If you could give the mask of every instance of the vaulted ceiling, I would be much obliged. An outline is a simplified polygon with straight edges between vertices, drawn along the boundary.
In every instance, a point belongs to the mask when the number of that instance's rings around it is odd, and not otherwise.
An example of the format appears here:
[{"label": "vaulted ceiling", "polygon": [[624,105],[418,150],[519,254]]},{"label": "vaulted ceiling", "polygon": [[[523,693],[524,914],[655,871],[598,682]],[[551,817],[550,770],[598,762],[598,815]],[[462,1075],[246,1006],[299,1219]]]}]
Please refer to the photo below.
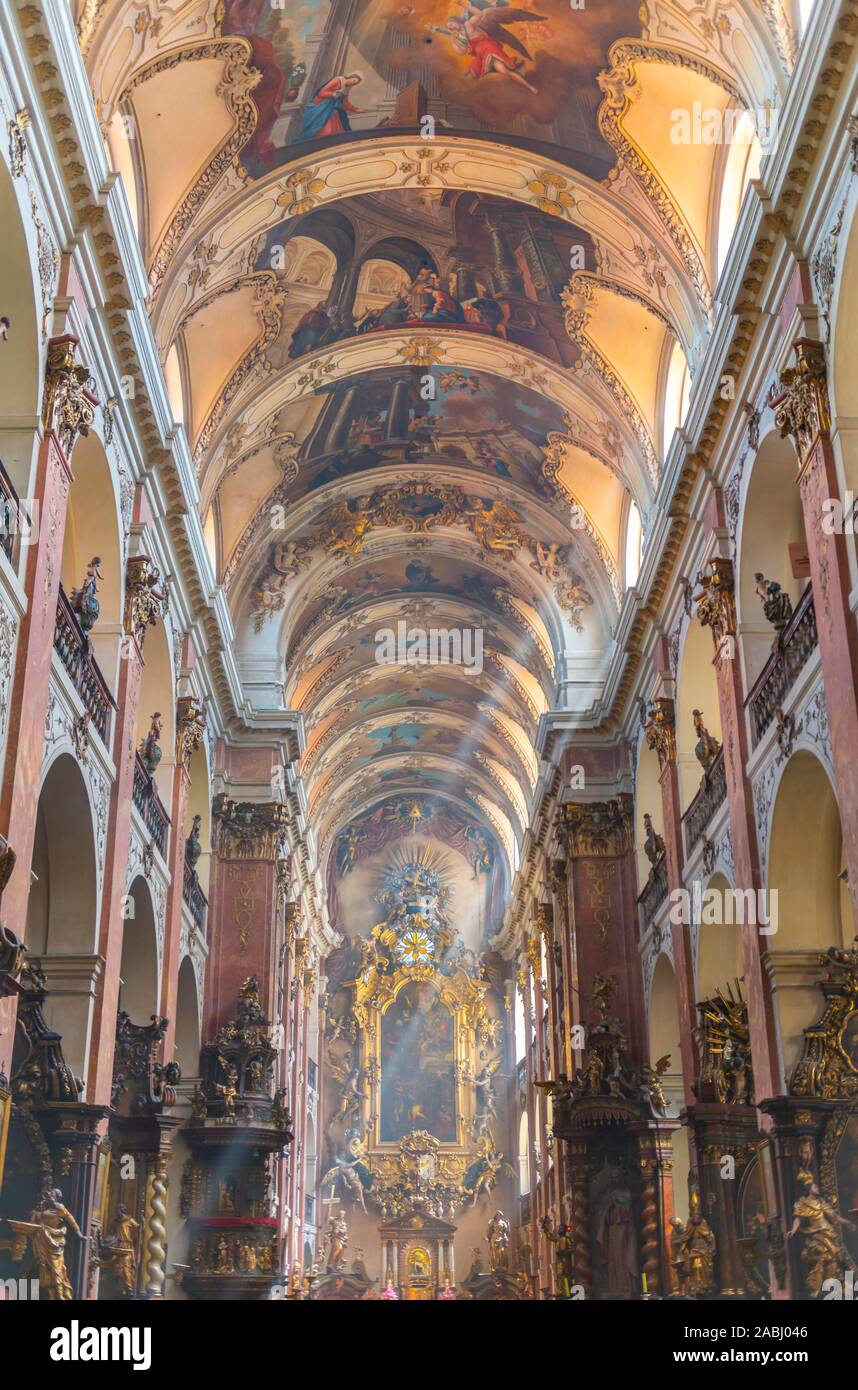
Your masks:
[{"label": "vaulted ceiling", "polygon": [[[239,662],[253,700],[303,712],[308,738],[301,771],[322,848],[384,795],[431,794],[481,825],[512,868],[539,769],[533,749],[538,719],[553,708],[592,717],[602,688],[625,589],[634,576],[634,519],[651,522],[663,463],[689,382],[711,329],[723,252],[759,152],[751,143],[677,139],[677,111],[739,115],[776,108],[794,55],[781,3],[608,0],[578,8],[563,0],[490,5],[484,0],[305,0],[78,0],[75,19],[105,140],[123,180],[149,275],[151,318],[176,418],[185,428],[199,479],[201,513],[216,575],[229,596]],[[377,635],[403,619],[409,627],[481,631],[484,656],[473,668],[380,662]]]}]

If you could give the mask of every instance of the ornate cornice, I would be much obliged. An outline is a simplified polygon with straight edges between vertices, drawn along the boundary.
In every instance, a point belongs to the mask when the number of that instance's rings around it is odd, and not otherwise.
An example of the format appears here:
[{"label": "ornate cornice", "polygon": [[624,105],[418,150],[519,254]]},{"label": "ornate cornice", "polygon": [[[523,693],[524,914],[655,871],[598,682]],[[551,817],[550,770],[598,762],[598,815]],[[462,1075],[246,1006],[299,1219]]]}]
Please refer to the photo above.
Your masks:
[{"label": "ornate cornice", "polygon": [[614,857],[628,853],[633,846],[633,797],[629,794],[624,793],[605,802],[565,803],[559,808],[559,824],[570,858]]}]

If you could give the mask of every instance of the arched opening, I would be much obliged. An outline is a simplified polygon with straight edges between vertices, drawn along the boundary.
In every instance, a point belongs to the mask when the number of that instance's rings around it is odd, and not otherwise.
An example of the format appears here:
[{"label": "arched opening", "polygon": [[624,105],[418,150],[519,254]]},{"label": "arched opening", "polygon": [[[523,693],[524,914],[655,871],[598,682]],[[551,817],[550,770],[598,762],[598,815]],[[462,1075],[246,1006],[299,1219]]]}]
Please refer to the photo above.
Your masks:
[{"label": "arched opening", "polygon": [[155,786],[169,815],[173,769],[175,765],[175,697],[173,655],[168,632],[163,623],[149,629],[145,642],[143,671],[135,732],[135,746],[138,750],[150,731],[153,717],[157,712],[161,717],[160,747],[162,755],[154,775]]},{"label": "arched opening", "polygon": [[626,588],[633,587],[636,583],[640,573],[642,550],[642,525],[639,509],[630,497],[627,511],[624,552],[624,580]]},{"label": "arched opening", "polygon": [[752,113],[746,110],[739,116],[726,147],[726,153],[718,202],[718,227],[716,261],[716,282],[725,264],[739,217],[746,190],[750,181],[758,177],[763,153]]},{"label": "arched opening", "polygon": [[683,424],[690,400],[691,378],[686,357],[680,342],[674,341],[666,373],[663,400],[662,427],[662,458],[667,456],[675,430]]},{"label": "arched opening", "polygon": [[313,1115],[308,1115],[306,1132],[304,1177],[305,1217],[306,1224],[314,1227],[318,1224],[317,1213],[317,1186],[318,1172],[317,1165],[318,1159],[315,1121]]},{"label": "arched opening", "polygon": [[183,1083],[187,1083],[189,1078],[197,1075],[199,1070],[200,1034],[200,1023],[199,1002],[196,975],[190,957],[184,957],[179,970],[176,1009],[175,1058],[181,1067]]},{"label": "arched opening", "polygon": [[[718,893],[718,903],[724,905],[725,894],[731,891],[731,885],[723,874],[717,873],[712,876],[703,893],[702,921],[699,928],[697,978],[697,1000],[711,998],[719,988],[724,989],[743,977],[744,969],[742,935],[743,925],[727,922],[728,912],[707,907],[706,893]],[[709,903],[716,902],[710,895]]]},{"label": "arched opening", "polygon": [[0,461],[18,498],[23,498],[31,494],[30,479],[37,438],[36,427],[39,411],[40,383],[40,312],[34,296],[39,277],[33,274],[25,229],[16,195],[15,184],[5,164],[0,161],[0,225],[3,229],[3,253],[0,259],[0,313],[11,321],[5,339],[0,339]]},{"label": "arched opening", "polygon": [[770,657],[776,634],[772,624],[765,617],[755,577],[757,573],[781,585],[795,608],[808,582],[807,578],[795,578],[789,546],[801,549],[806,539],[799,489],[794,482],[796,465],[794,452],[788,440],[782,439],[777,431],[771,431],[761,442],[748,482],[737,538],[739,580],[737,602],[737,615],[746,689],[751,689]]},{"label": "arched opening", "polygon": [[647,813],[651,816],[654,830],[659,834],[663,833],[662,794],[659,779],[660,768],[656,751],[649,748],[644,737],[641,744],[637,770],[635,800],[635,837],[639,893],[645,888],[652,866],[644,848],[646,837],[644,817]]},{"label": "arched opening", "polygon": [[121,977],[119,1007],[127,1013],[135,1024],[146,1024],[158,1011],[158,988],[159,966],[158,933],[151,894],[145,878],[138,875],[131,885],[125,899],[126,910],[120,970]]},{"label": "arched opening", "polygon": [[682,809],[686,811],[700,788],[703,768],[694,751],[699,738],[695,729],[693,711],[699,709],[709,733],[720,742],[722,738],[716,676],[713,661],[714,652],[711,632],[693,619],[687,626],[677,687],[676,738]]},{"label": "arched opening", "polygon": [[186,835],[189,834],[196,815],[200,816],[199,841],[202,851],[195,866],[198,879],[203,892],[208,896],[210,877],[211,853],[211,798],[209,784],[209,774],[205,746],[201,745],[192,755],[189,765],[189,783]]},{"label": "arched opening", "polygon": [[32,870],[34,876],[29,895],[26,937],[27,948],[44,970],[49,991],[45,1012],[48,1023],[62,1036],[65,1057],[73,1072],[85,1082],[95,993],[102,962],[97,953],[99,889],[93,813],[86,784],[77,762],[68,754],[62,754],[50,766],[38,802]]},{"label": "arched opening", "polygon": [[521,1115],[519,1126],[518,1149],[519,1187],[522,1198],[528,1196],[530,1192],[529,1139],[529,1118],[528,1113],[525,1109]]},{"label": "arched opening", "polygon": [[851,941],[856,931],[850,897],[844,877],[844,859],[839,811],[833,786],[822,763],[811,752],[801,749],[789,760],[778,788],[772,817],[767,881],[770,913],[777,912],[777,931],[770,938],[785,1073],[787,1078],[799,1054],[803,1029],[816,1021],[819,1012],[818,955],[832,945],[841,946]]},{"label": "arched opening", "polygon": [[70,488],[61,567],[61,582],[67,598],[84,584],[89,563],[95,556],[100,559],[99,570],[101,577],[97,582],[98,617],[89,635],[93,655],[111,691],[116,693],[122,629],[122,612],[124,583],[120,517],[116,492],[109,462],[100,439],[92,432],[76,442],[72,460],[73,482]]},{"label": "arched opening", "polygon": [[[654,1067],[658,1061],[666,1056],[670,1057],[669,1069],[662,1075],[662,1082],[669,1105],[668,1114],[677,1115],[685,1104],[685,1091],[680,1044],[680,1026],[678,1010],[676,978],[669,957],[662,952],[657,959],[653,978],[649,1015],[649,1034],[650,1062]],[[687,1218],[689,1157],[688,1130],[683,1126],[673,1133],[674,1173],[674,1203],[677,1215],[683,1219]]]}]

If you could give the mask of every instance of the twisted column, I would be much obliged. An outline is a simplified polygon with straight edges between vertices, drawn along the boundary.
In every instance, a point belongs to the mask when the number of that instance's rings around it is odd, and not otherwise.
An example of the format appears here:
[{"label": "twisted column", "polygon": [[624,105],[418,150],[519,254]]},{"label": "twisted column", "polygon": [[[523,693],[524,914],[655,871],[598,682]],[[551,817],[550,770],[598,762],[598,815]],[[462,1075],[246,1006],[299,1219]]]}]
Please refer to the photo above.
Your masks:
[{"label": "twisted column", "polygon": [[642,1176],[641,1199],[641,1252],[643,1273],[646,1277],[647,1293],[658,1294],[660,1290],[660,1264],[657,1174],[656,1164],[652,1159],[644,1158],[640,1163]]},{"label": "twisted column", "polygon": [[590,1297],[592,1290],[592,1272],[590,1238],[589,1184],[585,1152],[579,1152],[569,1163],[571,1186],[571,1216],[573,1256],[573,1273],[574,1283],[581,1286],[586,1297]]},{"label": "twisted column", "polygon": [[166,1239],[167,1155],[159,1154],[153,1159],[152,1178],[147,1225],[147,1237],[146,1294],[151,1298],[162,1298],[166,1275],[165,1267],[166,1257]]}]

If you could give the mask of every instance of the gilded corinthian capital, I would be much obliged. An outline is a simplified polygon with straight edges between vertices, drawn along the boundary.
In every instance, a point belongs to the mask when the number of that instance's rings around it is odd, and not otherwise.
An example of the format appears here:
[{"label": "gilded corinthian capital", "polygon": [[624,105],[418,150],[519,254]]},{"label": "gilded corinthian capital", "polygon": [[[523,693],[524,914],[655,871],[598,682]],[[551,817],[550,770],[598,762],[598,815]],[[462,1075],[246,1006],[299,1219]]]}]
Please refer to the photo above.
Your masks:
[{"label": "gilded corinthian capital", "polygon": [[610,857],[626,854],[633,846],[633,798],[626,793],[604,802],[567,803],[562,806],[562,819],[569,856],[573,858]]},{"label": "gilded corinthian capital", "polygon": [[717,557],[708,562],[708,573],[701,572],[698,576],[699,592],[694,596],[697,604],[696,614],[701,625],[710,627],[716,648],[720,648],[726,637],[736,635],[736,616],[733,565],[729,559]]},{"label": "gilded corinthian capital", "polygon": [[248,859],[273,860],[279,857],[281,843],[288,826],[288,807],[280,802],[235,802],[222,793],[214,799],[212,810],[216,828],[216,852],[221,859]]},{"label": "gilded corinthian capital", "polygon": [[676,760],[675,714],[674,701],[667,697],[658,697],[651,703],[645,727],[645,732],[648,749],[656,751],[660,768],[664,768],[669,763]]},{"label": "gilded corinthian capital", "polygon": [[797,366],[784,371],[781,378],[781,391],[772,402],[775,409],[775,420],[782,436],[791,435],[798,454],[800,466],[804,467],[817,436],[830,430],[830,415],[825,350],[820,342],[802,338],[793,343]]},{"label": "gilded corinthian capital", "polygon": [[69,334],[51,340],[48,347],[43,399],[43,422],[46,429],[53,430],[68,462],[71,457],[78,435],[87,436],[94,421],[96,398],[87,385],[90,379],[89,369],[76,361],[78,340]]}]

